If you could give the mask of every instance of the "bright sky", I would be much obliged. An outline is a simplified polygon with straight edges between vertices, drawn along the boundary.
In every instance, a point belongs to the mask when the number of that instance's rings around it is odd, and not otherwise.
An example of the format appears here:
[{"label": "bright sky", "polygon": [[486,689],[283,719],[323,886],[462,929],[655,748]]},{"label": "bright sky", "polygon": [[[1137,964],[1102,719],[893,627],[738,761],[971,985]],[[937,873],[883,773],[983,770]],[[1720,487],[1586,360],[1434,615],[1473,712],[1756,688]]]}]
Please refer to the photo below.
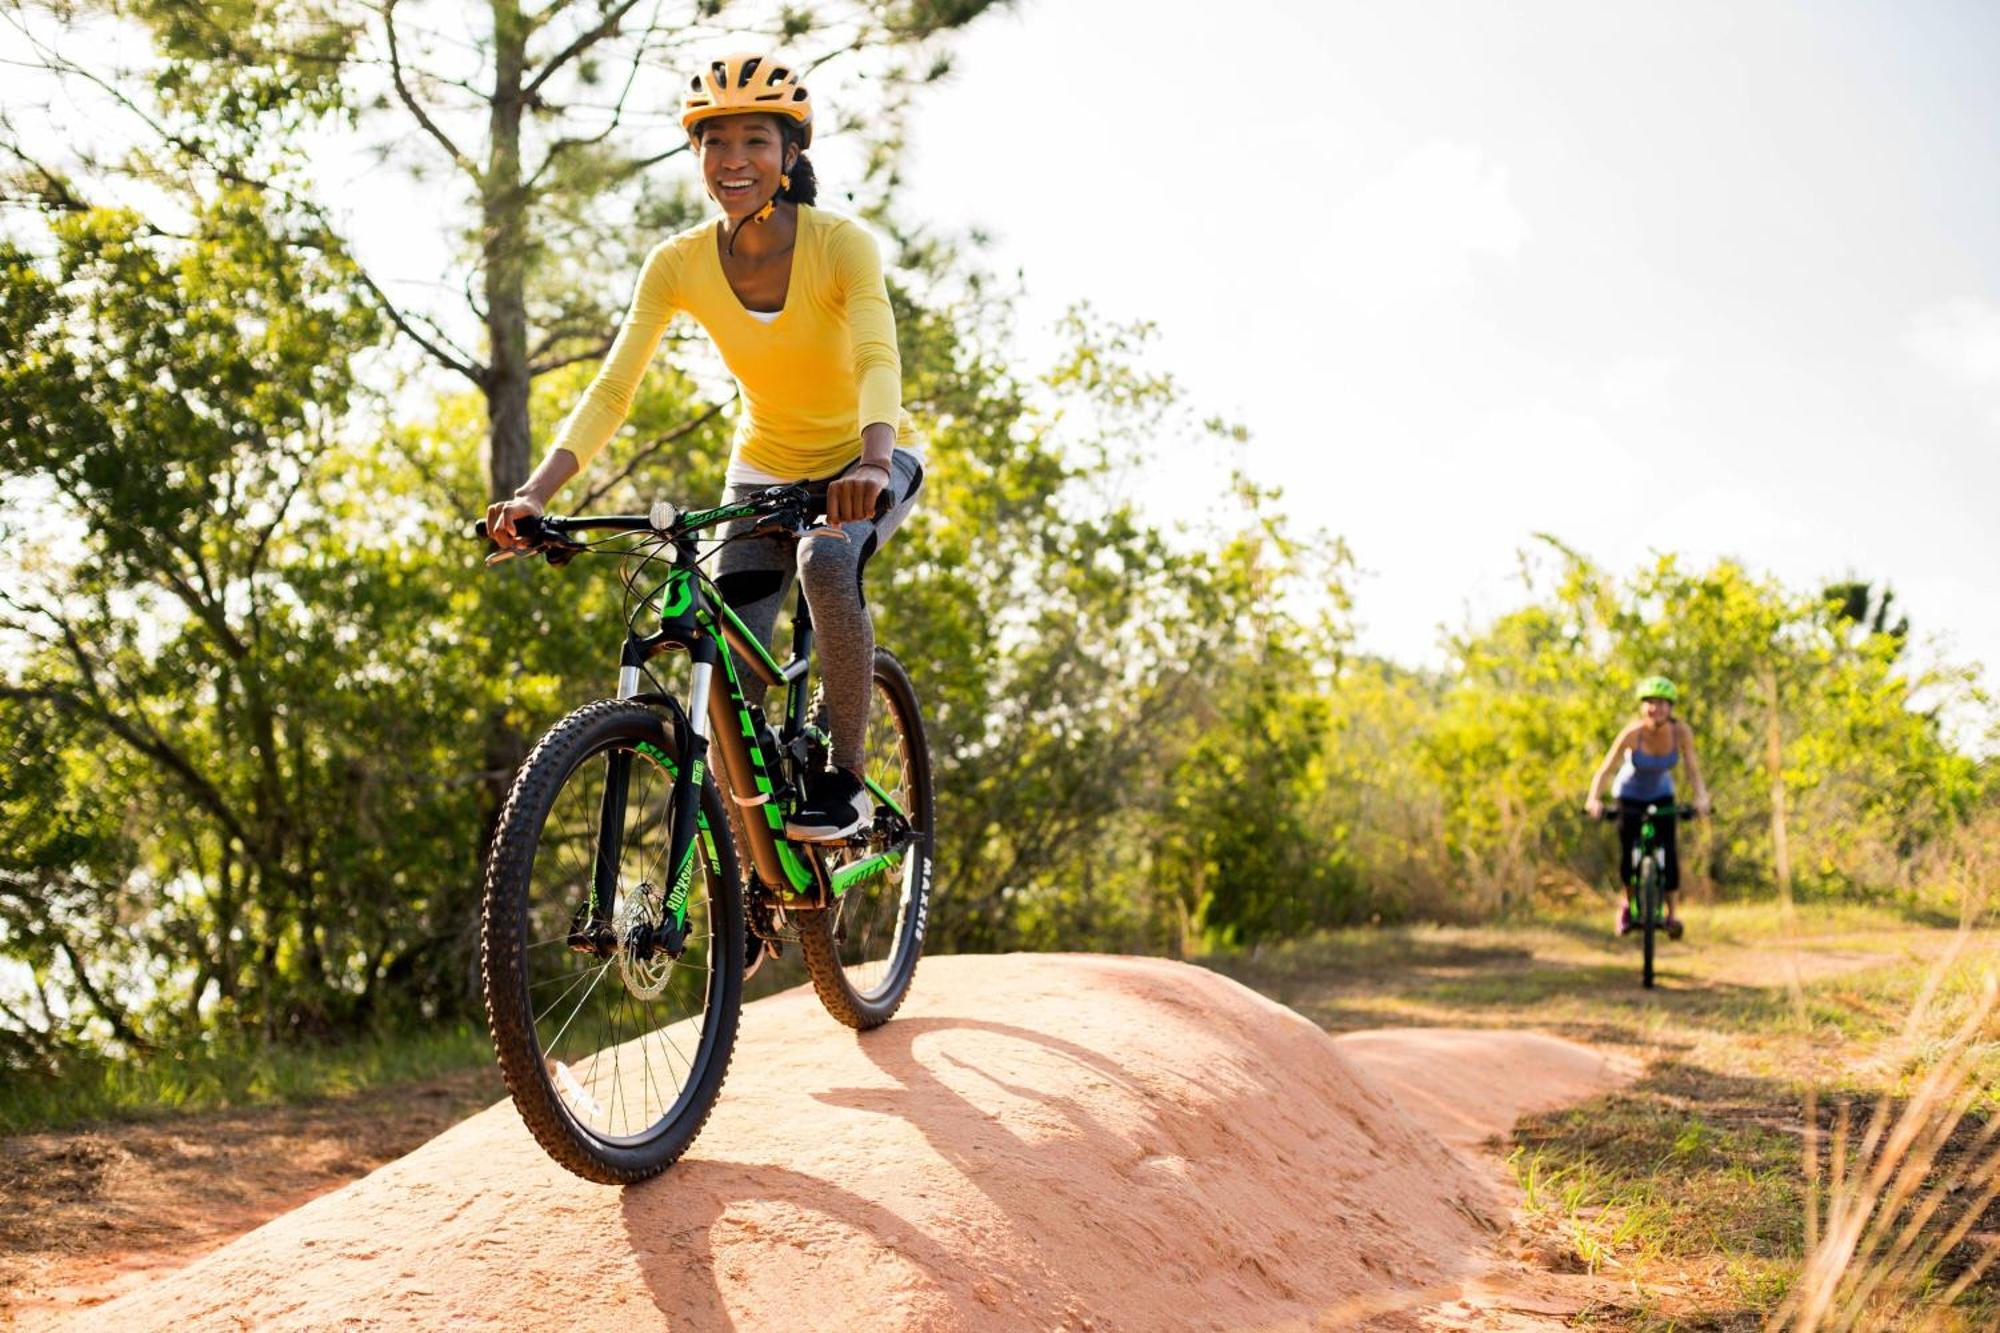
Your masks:
[{"label": "bright sky", "polygon": [[2000,7],[1975,3],[1519,3],[1029,0],[964,39],[954,83],[926,100],[902,203],[916,217],[991,230],[996,267],[1026,271],[1030,329],[1084,296],[1106,315],[1159,322],[1162,358],[1198,403],[1251,427],[1250,469],[1285,488],[1296,513],[1348,538],[1367,574],[1358,587],[1363,644],[1410,662],[1434,657],[1438,629],[1517,601],[1514,552],[1546,529],[1620,572],[1663,550],[1737,557],[1804,587],[1849,573],[1893,583],[1919,634],[1948,633],[1954,658],[2000,659],[2000,79]]}]

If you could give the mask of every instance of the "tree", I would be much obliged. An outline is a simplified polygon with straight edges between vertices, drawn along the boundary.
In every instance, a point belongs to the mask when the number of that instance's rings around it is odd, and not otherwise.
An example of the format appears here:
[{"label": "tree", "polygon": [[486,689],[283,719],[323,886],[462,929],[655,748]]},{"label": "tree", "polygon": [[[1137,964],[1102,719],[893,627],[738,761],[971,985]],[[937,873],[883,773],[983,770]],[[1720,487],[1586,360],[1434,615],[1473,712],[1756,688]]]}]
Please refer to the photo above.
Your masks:
[{"label": "tree", "polygon": [[[550,0],[538,6],[498,0],[473,8],[390,0],[378,5],[328,0],[113,0],[52,5],[62,16],[101,14],[136,20],[149,33],[159,59],[146,77],[102,71],[67,53],[69,43],[16,4],[13,22],[51,72],[98,89],[135,121],[137,154],[123,163],[83,159],[85,176],[116,170],[150,174],[165,156],[218,179],[264,192],[336,234],[335,213],[308,160],[289,152],[308,131],[371,146],[387,170],[406,170],[414,182],[441,172],[457,214],[433,224],[457,231],[464,254],[460,307],[399,300],[357,265],[350,270],[386,319],[436,367],[476,389],[486,403],[488,495],[510,495],[531,469],[530,386],[540,376],[603,356],[643,250],[696,217],[695,200],[655,169],[688,151],[672,114],[682,72],[698,54],[728,45],[773,44],[808,55],[810,68],[867,57],[873,103],[848,109],[847,125],[870,128],[878,147],[872,168],[886,174],[914,89],[945,76],[950,64],[935,43],[1003,0],[841,0],[760,10],[725,0]],[[15,157],[37,166],[42,197],[60,170],[42,169],[21,126],[0,126]]]},{"label": "tree", "polygon": [[1904,891],[1915,853],[1969,816],[1991,781],[1943,728],[1939,700],[1964,696],[1973,686],[1971,674],[1947,668],[1913,672],[1901,661],[1902,636],[1885,615],[1882,632],[1856,633],[1846,599],[1801,595],[1725,559],[1697,572],[1666,555],[1621,581],[1550,538],[1530,570],[1530,603],[1453,642],[1454,661],[1428,710],[1418,689],[1369,690],[1369,706],[1400,709],[1426,764],[1403,779],[1402,808],[1420,812],[1427,788],[1441,804],[1444,853],[1482,909],[1521,900],[1556,865],[1593,884],[1610,876],[1605,837],[1575,817],[1589,774],[1630,708],[1630,689],[1643,677],[1665,673],[1678,683],[1717,810],[1711,825],[1697,826],[1683,860],[1692,880],[1711,876],[1726,891],[1752,892],[1795,877],[1811,893]]},{"label": "tree", "polygon": [[[257,193],[234,188],[191,207],[191,231],[170,237],[126,210],[84,209],[55,220],[49,261],[0,241],[0,340],[22,352],[0,366],[0,475],[58,502],[27,511],[75,524],[0,594],[0,626],[21,646],[25,669],[0,687],[48,745],[57,719],[67,736],[43,777],[58,809],[76,811],[78,836],[25,845],[7,877],[40,908],[102,900],[98,929],[125,907],[155,913],[169,938],[202,913],[214,917],[197,956],[235,983],[231,952],[242,922],[254,916],[271,924],[256,971],[268,991],[289,971],[324,991],[331,983],[327,902],[317,860],[311,733],[296,710],[296,627],[311,620],[283,576],[284,535],[331,452],[352,391],[351,358],[378,338],[375,313],[356,301],[338,247],[309,218],[270,214]],[[70,962],[73,982],[121,1037],[134,1038],[111,986],[94,985],[60,910],[46,910],[31,934]],[[73,766],[109,750],[98,776],[144,772],[144,780],[79,793]],[[151,830],[103,814],[110,790],[149,797],[133,807],[158,819]],[[187,872],[214,891],[187,899],[179,892]]]}]

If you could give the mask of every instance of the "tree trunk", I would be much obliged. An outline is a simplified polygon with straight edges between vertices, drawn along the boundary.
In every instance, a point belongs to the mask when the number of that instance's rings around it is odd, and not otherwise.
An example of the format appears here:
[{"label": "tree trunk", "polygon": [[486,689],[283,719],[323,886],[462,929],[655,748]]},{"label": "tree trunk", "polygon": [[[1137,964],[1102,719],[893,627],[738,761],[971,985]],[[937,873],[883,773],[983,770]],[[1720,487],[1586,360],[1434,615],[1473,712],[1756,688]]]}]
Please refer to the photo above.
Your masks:
[{"label": "tree trunk", "polygon": [[526,196],[521,177],[520,145],[527,29],[517,0],[493,0],[495,72],[489,119],[489,156],[482,188],[482,252],[490,367],[484,387],[489,415],[489,497],[495,500],[510,495],[526,480],[530,470],[529,375],[525,294]]},{"label": "tree trunk", "polygon": [[[495,70],[489,117],[489,154],[482,186],[482,253],[489,348],[485,395],[489,414],[488,499],[506,498],[523,484],[531,471],[527,311],[525,302],[527,198],[522,179],[521,132],[527,29],[518,0],[492,0]],[[523,739],[507,722],[504,710],[495,708],[487,719],[484,760],[490,776],[483,785],[481,843],[475,867],[483,871],[484,856],[515,770],[525,753]],[[460,997],[469,1008],[477,994],[476,950],[473,950]],[[456,898],[476,904],[480,884],[475,877]]]},{"label": "tree trunk", "polygon": [[1764,679],[1767,721],[1767,748],[1766,761],[1771,793],[1771,834],[1773,849],[1775,879],[1781,898],[1789,903],[1792,886],[1786,823],[1786,795],[1782,767],[1782,742],[1779,687],[1775,669],[1767,668]]}]

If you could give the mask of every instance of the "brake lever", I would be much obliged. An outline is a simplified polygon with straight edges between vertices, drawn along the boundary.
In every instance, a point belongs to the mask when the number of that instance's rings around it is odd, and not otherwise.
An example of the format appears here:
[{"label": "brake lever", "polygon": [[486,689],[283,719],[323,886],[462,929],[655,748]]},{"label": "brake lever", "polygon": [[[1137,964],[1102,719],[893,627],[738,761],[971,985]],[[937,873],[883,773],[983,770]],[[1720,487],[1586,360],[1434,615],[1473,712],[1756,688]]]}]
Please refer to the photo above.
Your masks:
[{"label": "brake lever", "polygon": [[[536,544],[518,547],[501,547],[489,552],[484,561],[488,568],[507,561],[540,554],[553,566],[565,565],[583,546],[547,532],[537,516],[524,516],[516,525],[516,532]],[[482,519],[475,523],[475,537],[492,541],[487,523]]]}]

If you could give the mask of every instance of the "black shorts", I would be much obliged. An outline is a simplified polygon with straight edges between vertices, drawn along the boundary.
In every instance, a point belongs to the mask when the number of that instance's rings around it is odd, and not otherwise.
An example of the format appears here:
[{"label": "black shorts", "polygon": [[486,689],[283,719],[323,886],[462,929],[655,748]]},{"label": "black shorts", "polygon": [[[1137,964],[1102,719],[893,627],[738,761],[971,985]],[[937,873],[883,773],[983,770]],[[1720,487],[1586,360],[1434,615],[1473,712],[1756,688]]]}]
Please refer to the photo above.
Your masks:
[{"label": "black shorts", "polygon": [[[1622,798],[1618,800],[1621,877],[1628,889],[1637,889],[1639,881],[1638,868],[1634,858],[1646,809],[1650,802]],[[1653,818],[1657,843],[1664,851],[1664,891],[1673,892],[1679,888],[1679,870],[1677,850],[1675,807],[1671,799],[1663,803]]]}]

